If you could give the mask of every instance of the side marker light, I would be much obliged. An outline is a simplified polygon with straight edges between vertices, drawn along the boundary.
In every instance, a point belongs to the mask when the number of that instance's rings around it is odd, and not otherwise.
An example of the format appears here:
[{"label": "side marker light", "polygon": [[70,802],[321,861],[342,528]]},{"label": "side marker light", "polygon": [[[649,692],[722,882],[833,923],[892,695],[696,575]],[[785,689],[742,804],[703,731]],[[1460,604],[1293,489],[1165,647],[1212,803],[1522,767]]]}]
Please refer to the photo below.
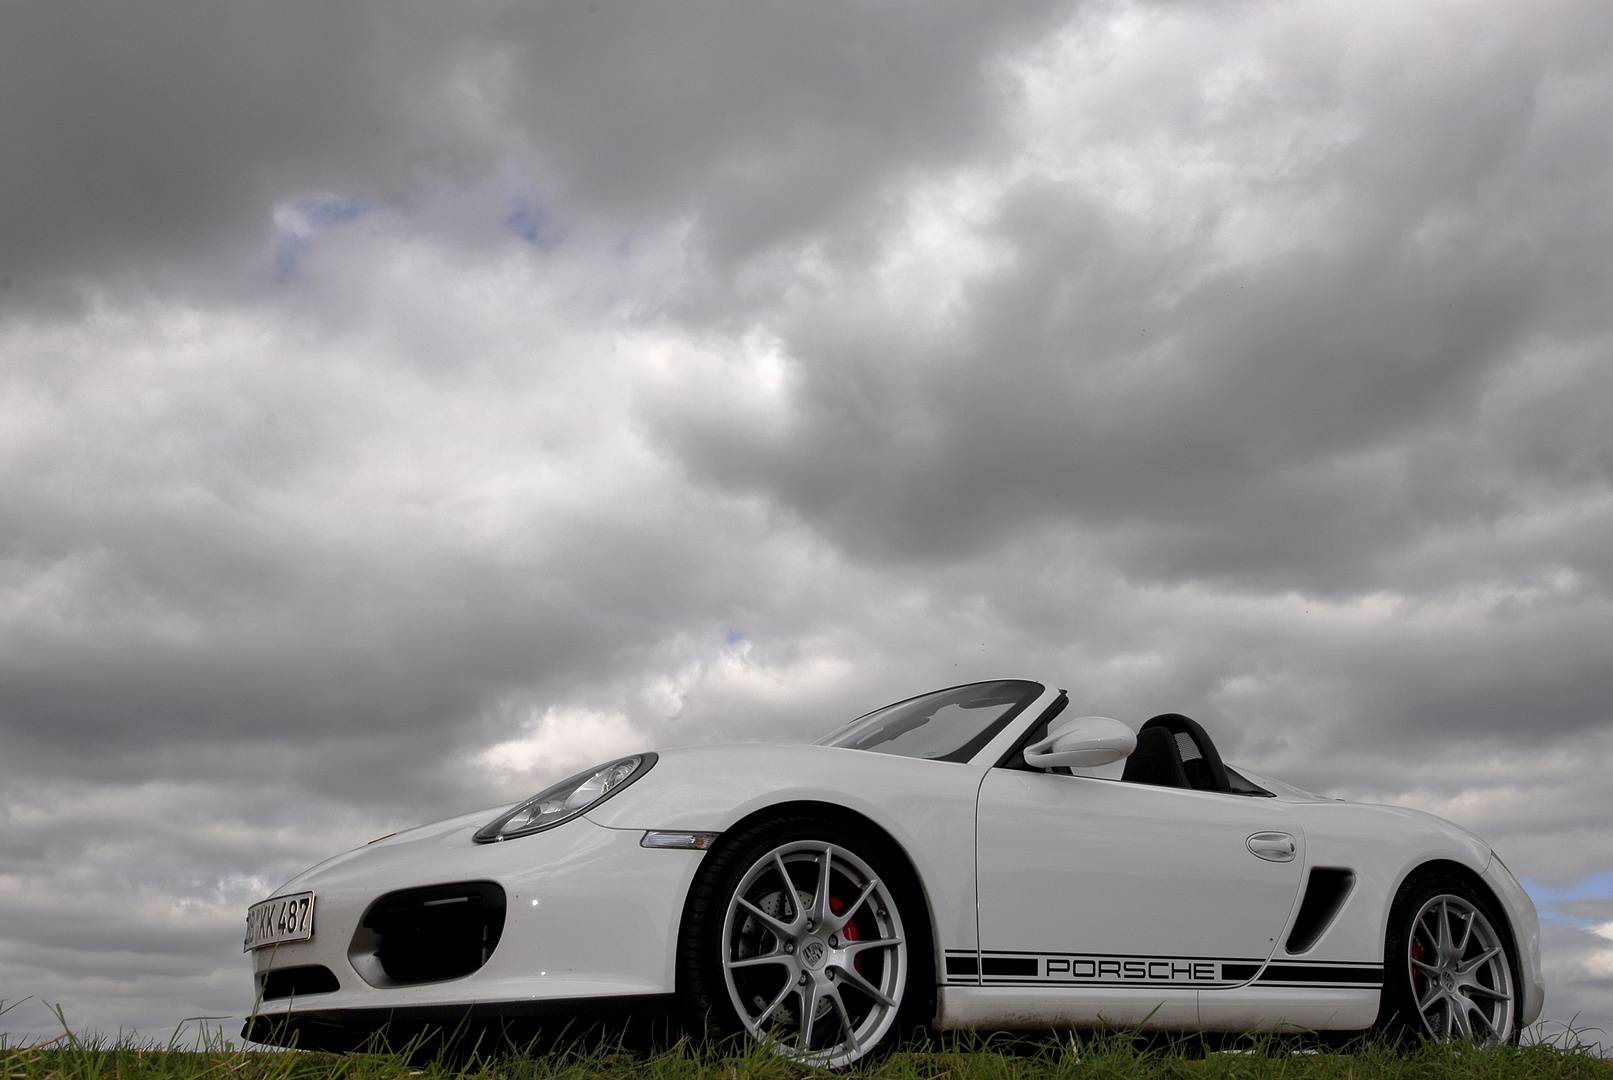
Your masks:
[{"label": "side marker light", "polygon": [[710,832],[647,831],[641,841],[641,846],[647,848],[698,850],[706,850],[713,846],[720,834]]}]

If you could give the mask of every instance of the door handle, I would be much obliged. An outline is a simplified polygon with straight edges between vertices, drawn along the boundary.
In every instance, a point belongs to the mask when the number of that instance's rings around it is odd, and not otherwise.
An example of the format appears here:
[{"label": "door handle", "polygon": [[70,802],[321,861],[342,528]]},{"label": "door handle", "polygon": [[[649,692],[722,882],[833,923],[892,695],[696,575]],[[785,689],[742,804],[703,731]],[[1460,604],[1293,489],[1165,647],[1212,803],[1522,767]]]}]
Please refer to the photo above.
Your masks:
[{"label": "door handle", "polygon": [[1246,845],[1251,853],[1262,860],[1279,863],[1286,863],[1294,860],[1297,853],[1297,844],[1295,838],[1288,833],[1272,831],[1255,833],[1247,838]]}]

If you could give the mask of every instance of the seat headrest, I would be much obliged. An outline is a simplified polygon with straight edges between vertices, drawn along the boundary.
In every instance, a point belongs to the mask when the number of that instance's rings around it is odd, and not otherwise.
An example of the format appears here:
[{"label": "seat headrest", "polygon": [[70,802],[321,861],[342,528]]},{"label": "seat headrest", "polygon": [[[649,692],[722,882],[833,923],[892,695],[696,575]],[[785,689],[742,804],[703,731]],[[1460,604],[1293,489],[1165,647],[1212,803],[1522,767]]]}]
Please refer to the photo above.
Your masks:
[{"label": "seat headrest", "polygon": [[1204,790],[1231,792],[1231,787],[1225,766],[1213,742],[1204,728],[1191,718],[1178,713],[1166,713],[1150,718],[1139,730],[1139,745],[1145,731],[1162,730],[1170,734],[1180,748],[1183,737],[1196,748],[1202,763],[1195,762],[1186,753],[1179,753],[1189,780],[1188,786]]}]

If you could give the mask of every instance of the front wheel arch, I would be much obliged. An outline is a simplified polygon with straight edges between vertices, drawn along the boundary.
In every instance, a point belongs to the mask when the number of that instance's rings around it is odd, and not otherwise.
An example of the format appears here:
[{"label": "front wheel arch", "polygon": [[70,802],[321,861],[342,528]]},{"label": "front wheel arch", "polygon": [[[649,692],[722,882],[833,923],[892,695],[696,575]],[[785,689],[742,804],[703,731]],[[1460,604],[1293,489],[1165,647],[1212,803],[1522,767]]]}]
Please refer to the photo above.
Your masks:
[{"label": "front wheel arch", "polygon": [[[882,849],[890,863],[895,883],[914,899],[912,925],[906,929],[910,940],[908,993],[919,995],[913,1015],[931,1023],[937,1012],[937,963],[932,900],[904,847],[879,824],[859,812],[831,803],[804,800],[773,804],[749,814],[724,830],[722,839],[703,857],[703,863],[719,856],[735,839],[763,826],[794,819],[812,819],[864,836],[869,843]],[[698,902],[705,873],[697,871],[686,895],[679,923],[675,988],[679,999],[686,1004],[690,999],[686,959],[698,950],[698,943],[690,939],[691,909]],[[686,1016],[693,1031],[700,1033],[704,1027],[698,1016]]]}]

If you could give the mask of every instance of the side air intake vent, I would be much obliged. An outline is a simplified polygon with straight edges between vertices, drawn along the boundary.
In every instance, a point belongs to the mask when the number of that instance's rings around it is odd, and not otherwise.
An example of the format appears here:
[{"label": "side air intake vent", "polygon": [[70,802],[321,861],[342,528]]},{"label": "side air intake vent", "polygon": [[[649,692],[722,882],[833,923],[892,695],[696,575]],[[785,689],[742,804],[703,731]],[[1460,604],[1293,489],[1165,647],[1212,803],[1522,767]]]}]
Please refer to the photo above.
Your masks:
[{"label": "side air intake vent", "polygon": [[1289,954],[1303,953],[1313,947],[1338,914],[1354,885],[1355,875],[1350,869],[1317,867],[1310,870],[1306,888],[1293,929],[1287,939],[1285,947]]},{"label": "side air intake vent", "polygon": [[337,977],[329,968],[322,965],[305,965],[270,970],[257,976],[260,995],[264,1001],[335,992],[340,989]]},{"label": "side air intake vent", "polygon": [[355,969],[371,985],[382,987],[438,982],[471,975],[485,964],[499,943],[505,921],[506,899],[503,889],[494,882],[480,881],[418,888],[387,894],[373,903],[364,917],[348,952]]}]

